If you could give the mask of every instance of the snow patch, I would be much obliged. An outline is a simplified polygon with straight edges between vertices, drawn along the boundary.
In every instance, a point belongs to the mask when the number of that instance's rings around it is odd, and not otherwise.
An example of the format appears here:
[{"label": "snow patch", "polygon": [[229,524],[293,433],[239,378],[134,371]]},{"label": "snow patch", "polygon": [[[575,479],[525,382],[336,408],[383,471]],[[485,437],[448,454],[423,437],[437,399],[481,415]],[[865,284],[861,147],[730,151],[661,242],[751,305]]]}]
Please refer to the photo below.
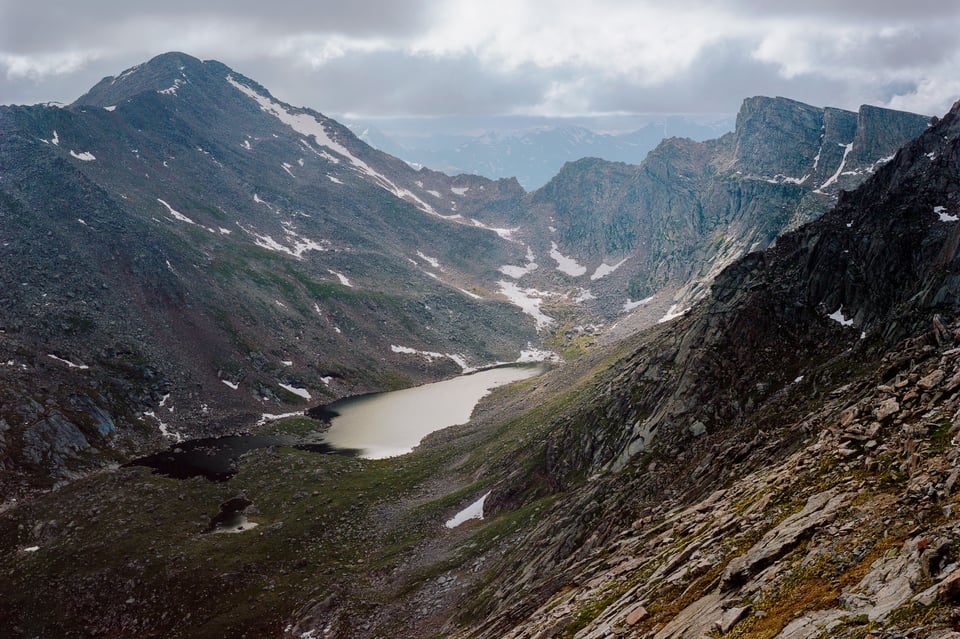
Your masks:
[{"label": "snow patch", "polygon": [[665,315],[657,321],[660,323],[665,323],[673,320],[682,316],[690,310],[689,308],[683,309],[678,305],[672,305]]},{"label": "snow patch", "polygon": [[844,152],[839,166],[834,174],[829,178],[817,189],[814,192],[823,194],[823,190],[833,184],[838,180],[844,169],[847,158],[853,147],[853,142],[845,145],[840,143],[840,146],[844,147]]},{"label": "snow patch", "polygon": [[166,95],[176,95],[178,89],[183,83],[180,78],[176,78],[171,86],[167,88],[162,90],[158,90],[158,93]]},{"label": "snow patch", "polygon": [[611,266],[605,263],[601,263],[590,277],[592,281],[598,280],[614,272],[630,258],[628,257]]},{"label": "snow patch", "polygon": [[446,528],[452,529],[471,519],[476,519],[483,520],[483,514],[484,504],[487,497],[492,493],[488,492],[476,501],[459,512],[445,523]]},{"label": "snow patch", "polygon": [[311,399],[311,396],[307,389],[295,387],[293,386],[281,383],[278,383],[279,386],[287,391],[304,399],[309,400]]},{"label": "snow patch", "polygon": [[451,360],[461,367],[463,373],[468,373],[476,371],[476,368],[470,367],[467,363],[466,359],[461,354],[449,354],[419,350],[409,347],[397,345],[391,345],[391,351],[395,353],[416,355],[423,357],[429,362],[433,362],[434,360],[447,358]]},{"label": "snow patch", "polygon": [[550,350],[538,349],[528,343],[528,348],[521,350],[520,356],[516,361],[516,363],[551,362],[558,362],[562,361],[561,357],[556,353]]},{"label": "snow patch", "polygon": [[482,296],[476,294],[459,287],[455,287],[458,291],[464,294],[473,299],[482,299]]},{"label": "snow patch", "polygon": [[469,191],[470,187],[451,187],[451,191],[455,194],[459,196],[463,196]]},{"label": "snow patch", "polygon": [[261,426],[269,422],[295,417],[301,416],[304,414],[302,410],[301,411],[293,412],[281,414],[272,414],[266,413],[262,414],[256,425]]},{"label": "snow patch", "polygon": [[154,419],[157,423],[162,436],[166,439],[171,440],[177,443],[184,440],[184,436],[173,430],[165,423],[152,411],[145,411],[143,414]]},{"label": "snow patch", "polygon": [[331,175],[327,174],[327,178],[332,182],[336,184],[342,185],[345,183],[344,182],[337,178]]},{"label": "snow patch", "polygon": [[221,380],[225,385],[234,390],[238,389],[239,385],[238,383],[234,383],[224,379],[225,380]]},{"label": "snow patch", "polygon": [[418,250],[416,255],[423,260],[428,263],[434,268],[443,271],[437,258],[431,257],[426,255]]},{"label": "snow patch", "polygon": [[953,215],[946,212],[946,208],[942,206],[935,206],[934,209],[934,213],[938,214],[940,222],[952,222],[960,220],[960,219],[957,215]]},{"label": "snow patch", "polygon": [[559,252],[559,248],[556,242],[551,242],[551,249],[549,255],[557,264],[557,270],[568,275],[576,277],[586,273],[586,267],[581,265],[573,258],[568,257]]},{"label": "snow patch", "polygon": [[59,140],[58,133],[55,129],[53,132],[53,136],[50,141],[53,145],[55,145],[59,146]]},{"label": "snow patch", "polygon": [[249,141],[248,139],[244,139],[241,145],[244,149],[248,150],[252,150],[252,146]]},{"label": "snow patch", "polygon": [[853,326],[853,319],[846,319],[842,311],[842,304],[836,311],[828,315],[828,318],[833,320],[837,322],[843,326]]},{"label": "snow patch", "polygon": [[545,293],[532,288],[524,289],[514,283],[501,280],[497,282],[501,293],[512,303],[517,306],[525,313],[534,318],[537,330],[543,330],[554,323],[554,319],[543,313],[540,309]]},{"label": "snow patch", "polygon": [[177,220],[183,222],[190,224],[196,224],[193,220],[172,208],[167,202],[161,199],[157,198],[157,201],[165,207],[168,211],[170,216],[171,216]]},{"label": "snow patch", "polygon": [[646,298],[637,301],[633,301],[629,300],[623,305],[623,311],[628,312],[633,310],[641,306],[645,305],[654,299],[655,295],[653,295]]},{"label": "snow patch", "polygon": [[[511,235],[520,229],[518,227],[512,229],[491,227],[478,220],[471,218],[470,221],[475,226],[487,230],[493,231],[503,239],[514,241]],[[453,204],[453,205],[455,209],[455,204]]]},{"label": "snow patch", "polygon": [[353,286],[349,279],[341,273],[328,269],[328,272],[337,277],[340,282],[343,286],[350,287],[352,288]]},{"label": "snow patch", "polygon": [[316,241],[299,235],[295,232],[289,229],[285,229],[288,236],[294,240],[293,246],[289,247],[278,242],[271,235],[262,235],[251,229],[244,227],[237,222],[237,224],[241,229],[254,238],[254,243],[262,248],[276,252],[281,252],[292,256],[298,259],[302,259],[303,254],[309,251],[317,251],[322,252],[328,250],[328,244],[324,241]]},{"label": "snow patch", "polygon": [[48,354],[48,357],[55,360],[67,365],[70,368],[75,368],[79,370],[85,370],[89,369],[89,366],[80,364],[76,364],[68,360],[59,357],[53,354]]},{"label": "snow patch", "polygon": [[333,138],[322,121],[307,113],[293,113],[274,100],[235,80],[232,76],[228,75],[226,80],[239,91],[257,102],[262,110],[274,116],[300,134],[314,139],[319,146],[326,147],[345,158],[359,171],[371,178],[375,184],[391,192],[399,198],[411,201],[420,209],[430,214],[439,215],[431,206],[412,193],[398,186],[357,157],[348,149]]},{"label": "snow patch", "polygon": [[89,152],[77,152],[73,150],[70,150],[69,153],[71,156],[82,161],[92,161],[96,160],[95,156]]}]

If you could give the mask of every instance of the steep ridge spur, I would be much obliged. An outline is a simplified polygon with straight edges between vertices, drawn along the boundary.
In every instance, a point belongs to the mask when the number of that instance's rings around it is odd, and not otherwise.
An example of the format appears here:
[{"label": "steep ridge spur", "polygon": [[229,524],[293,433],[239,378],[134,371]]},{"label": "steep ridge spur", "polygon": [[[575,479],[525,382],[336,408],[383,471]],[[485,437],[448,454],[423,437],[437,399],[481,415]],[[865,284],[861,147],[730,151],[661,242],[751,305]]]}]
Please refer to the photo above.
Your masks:
[{"label": "steep ridge spur", "polygon": [[487,569],[498,578],[481,582],[449,630],[461,637],[619,637],[696,638],[703,636],[813,638],[826,631],[833,637],[949,636],[958,597],[956,489],[960,362],[958,357],[960,288],[960,102],[947,115],[901,151],[855,192],[841,194],[837,207],[817,221],[780,238],[774,248],[738,261],[717,278],[711,296],[682,319],[643,334],[612,367],[601,369],[555,405],[553,422],[507,462],[489,464],[488,472],[503,477],[487,502],[495,513],[557,493],[527,532],[509,541],[504,558]]}]

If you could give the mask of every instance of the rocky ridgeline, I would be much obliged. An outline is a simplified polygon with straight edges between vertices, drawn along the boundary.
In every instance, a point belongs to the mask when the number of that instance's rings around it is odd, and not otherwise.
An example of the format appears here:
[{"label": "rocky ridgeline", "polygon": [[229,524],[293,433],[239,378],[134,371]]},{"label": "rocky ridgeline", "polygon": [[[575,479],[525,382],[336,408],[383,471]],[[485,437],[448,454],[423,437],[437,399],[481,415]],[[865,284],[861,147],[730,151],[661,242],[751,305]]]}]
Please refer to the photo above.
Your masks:
[{"label": "rocky ridgeline", "polygon": [[564,251],[587,263],[603,259],[610,264],[629,258],[612,277],[595,285],[602,301],[614,288],[627,289],[632,299],[645,298],[669,286],[687,286],[676,299],[682,302],[701,297],[720,270],[748,252],[767,248],[779,234],[818,217],[834,203],[839,190],[854,188],[892,159],[898,148],[927,128],[928,117],[866,106],[857,113],[831,108],[822,109],[783,98],[756,97],[745,100],[738,116],[735,131],[720,138],[703,142],[674,138],[663,141],[638,167],[589,158],[566,165],[552,181],[530,196],[532,210],[556,228],[555,239]]}]

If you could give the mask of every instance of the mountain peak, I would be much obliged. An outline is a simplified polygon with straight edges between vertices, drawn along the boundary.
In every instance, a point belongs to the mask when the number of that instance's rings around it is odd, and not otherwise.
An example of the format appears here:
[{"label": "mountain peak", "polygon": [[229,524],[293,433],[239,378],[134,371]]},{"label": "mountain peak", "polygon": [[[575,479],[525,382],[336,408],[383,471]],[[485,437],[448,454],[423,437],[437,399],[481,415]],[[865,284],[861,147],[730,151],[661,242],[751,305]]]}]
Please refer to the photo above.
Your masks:
[{"label": "mountain peak", "polygon": [[166,95],[178,95],[181,90],[209,89],[213,80],[221,81],[233,71],[218,61],[202,61],[192,56],[179,52],[169,52],[157,56],[146,62],[130,68],[115,76],[109,76],[104,78],[76,101],[75,105],[105,107],[119,104],[144,93],[154,92]]}]

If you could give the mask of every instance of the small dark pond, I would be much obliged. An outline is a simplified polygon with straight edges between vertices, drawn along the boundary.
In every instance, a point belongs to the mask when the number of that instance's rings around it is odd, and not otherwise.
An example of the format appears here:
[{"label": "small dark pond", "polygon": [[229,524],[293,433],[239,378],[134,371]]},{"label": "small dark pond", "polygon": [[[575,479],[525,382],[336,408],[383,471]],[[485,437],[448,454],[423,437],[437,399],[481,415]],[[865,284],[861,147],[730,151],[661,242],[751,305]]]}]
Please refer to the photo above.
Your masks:
[{"label": "small dark pond", "polygon": [[179,479],[201,476],[213,481],[222,482],[228,480],[236,474],[241,455],[256,449],[274,447],[291,447],[317,453],[332,453],[356,456],[357,452],[353,450],[337,449],[327,443],[301,443],[297,438],[271,435],[237,435],[212,438],[198,439],[179,443],[166,450],[131,461],[125,466],[145,466],[153,468],[155,472],[174,478]]}]

